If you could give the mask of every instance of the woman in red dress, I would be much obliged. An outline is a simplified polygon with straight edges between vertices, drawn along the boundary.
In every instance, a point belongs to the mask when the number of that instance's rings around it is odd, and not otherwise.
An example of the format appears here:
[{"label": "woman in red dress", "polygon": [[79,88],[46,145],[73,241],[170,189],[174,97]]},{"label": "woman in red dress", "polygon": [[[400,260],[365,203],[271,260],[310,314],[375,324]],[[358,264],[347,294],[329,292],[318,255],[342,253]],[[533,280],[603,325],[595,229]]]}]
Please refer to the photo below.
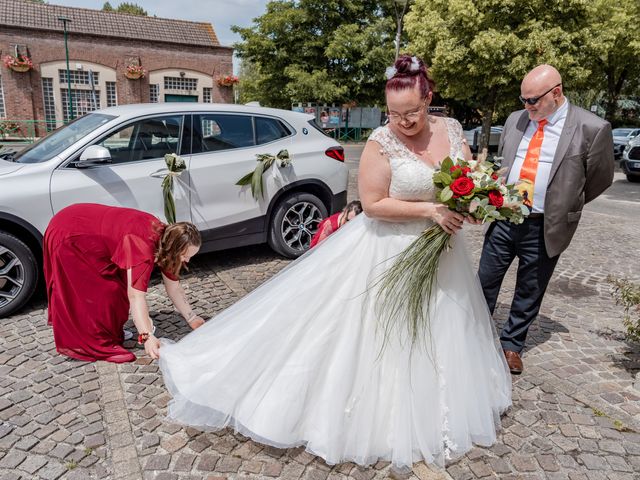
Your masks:
[{"label": "woman in red dress", "polygon": [[52,218],[44,236],[44,270],[48,300],[48,323],[52,325],[57,352],[79,360],[89,361],[102,360],[118,363],[134,361],[135,355],[123,347],[123,326],[128,319],[130,311],[139,334],[138,340],[153,359],[158,357],[159,341],[153,334],[154,330],[146,301],[146,292],[154,263],[160,267],[166,292],[177,309],[194,330],[205,322],[193,312],[177,279],[181,269],[199,249],[202,240],[195,226],[187,222],[165,225],[152,215],[138,210],[94,204],[75,204],[62,210]]},{"label": "woman in red dress", "polygon": [[333,233],[345,223],[353,218],[357,215],[362,212],[361,201],[355,200],[346,205],[343,210],[326,218],[320,222],[318,229],[312,238],[309,248],[313,248]]}]

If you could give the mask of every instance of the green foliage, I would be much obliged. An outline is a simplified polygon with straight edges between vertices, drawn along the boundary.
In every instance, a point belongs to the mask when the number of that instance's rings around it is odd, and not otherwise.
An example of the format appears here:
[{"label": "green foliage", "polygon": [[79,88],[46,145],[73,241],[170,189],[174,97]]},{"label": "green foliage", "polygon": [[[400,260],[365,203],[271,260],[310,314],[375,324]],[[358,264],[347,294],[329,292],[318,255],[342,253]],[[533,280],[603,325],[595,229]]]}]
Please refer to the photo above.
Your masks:
[{"label": "green foliage", "polygon": [[183,158],[174,153],[173,153],[171,154],[166,154],[164,158],[166,163],[168,172],[161,184],[163,192],[164,212],[166,219],[168,223],[176,223],[176,205],[173,197],[174,181],[174,177],[177,177],[187,168]]},{"label": "green foliage", "polygon": [[591,72],[589,86],[604,94],[604,102],[606,113],[606,118],[611,121],[615,115],[618,101],[623,94],[633,94],[638,92],[640,72],[640,63],[637,58],[640,47],[640,3],[636,0],[620,0],[612,3],[607,0],[592,0],[589,4],[589,25],[588,32],[584,36],[584,44],[581,50],[584,63]]},{"label": "green foliage", "polygon": [[633,341],[640,342],[640,285],[625,279],[617,279],[609,276],[607,280],[612,284],[612,294],[616,300],[616,303],[624,307],[624,312],[623,323],[626,329],[626,335],[629,340]]},{"label": "green foliage", "polygon": [[104,11],[124,13],[141,16],[148,16],[148,12],[140,6],[132,2],[124,2],[118,5],[118,7],[114,9],[108,1],[104,3],[102,10]]},{"label": "green foliage", "polygon": [[394,258],[393,263],[375,282],[373,287],[378,289],[376,295],[376,311],[384,337],[383,348],[394,332],[399,332],[406,335],[412,348],[419,341],[431,341],[430,320],[429,312],[432,307],[433,290],[436,283],[440,255],[449,247],[450,236],[437,224],[430,227],[418,237],[403,251]]},{"label": "green foliage", "polygon": [[255,19],[252,27],[244,28],[235,26],[231,29],[240,35],[243,40],[234,46],[244,65],[240,73],[242,81],[241,101],[256,100],[264,105],[289,109],[291,103],[318,101],[330,103],[352,101],[362,104],[375,104],[383,101],[385,68],[393,61],[393,40],[395,20],[392,14],[393,0],[376,1],[370,0],[273,0],[267,4],[267,12]]},{"label": "green foliage", "polygon": [[270,154],[260,154],[256,155],[257,164],[254,170],[246,174],[237,181],[235,185],[242,186],[250,185],[252,195],[255,200],[257,200],[264,197],[264,193],[263,174],[275,163],[280,167],[290,166],[291,158],[287,150],[280,150],[275,156]]},{"label": "green foliage", "polygon": [[421,56],[429,66],[443,97],[465,101],[480,111],[485,129],[482,140],[486,146],[486,136],[495,111],[504,113],[519,107],[517,97],[521,80],[530,69],[542,63],[550,63],[562,72],[565,85],[568,89],[585,82],[589,72],[582,64],[579,47],[582,42],[588,9],[586,0],[568,0],[561,2],[544,2],[537,0],[416,0],[406,18],[405,24],[409,37],[411,51]]}]

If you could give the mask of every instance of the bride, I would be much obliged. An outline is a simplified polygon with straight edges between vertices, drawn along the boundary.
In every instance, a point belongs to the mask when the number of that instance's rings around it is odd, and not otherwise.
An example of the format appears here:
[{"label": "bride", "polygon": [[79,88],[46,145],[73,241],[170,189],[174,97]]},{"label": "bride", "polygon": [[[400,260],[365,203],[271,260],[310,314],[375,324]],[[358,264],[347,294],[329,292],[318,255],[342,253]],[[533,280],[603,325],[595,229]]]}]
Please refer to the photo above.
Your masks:
[{"label": "bride", "polygon": [[[205,430],[229,427],[264,444],[284,448],[301,445],[330,464],[351,461],[365,466],[384,459],[402,470],[421,460],[440,465],[465,453],[475,444],[487,446],[495,442],[501,414],[511,405],[511,379],[478,281],[465,248],[461,230],[465,217],[436,202],[432,177],[434,167],[447,156],[471,158],[458,121],[428,116],[432,85],[422,60],[404,55],[387,72],[386,96],[389,124],[373,131],[362,154],[359,176],[360,197],[365,212],[254,291],[176,344],[164,343],[160,350],[160,366],[172,398],[168,415],[171,420]],[[397,319],[395,330],[385,336],[380,330],[375,297],[376,281],[398,254],[434,222],[453,235],[451,249],[442,255],[429,315],[429,333],[413,345],[402,319]]]}]

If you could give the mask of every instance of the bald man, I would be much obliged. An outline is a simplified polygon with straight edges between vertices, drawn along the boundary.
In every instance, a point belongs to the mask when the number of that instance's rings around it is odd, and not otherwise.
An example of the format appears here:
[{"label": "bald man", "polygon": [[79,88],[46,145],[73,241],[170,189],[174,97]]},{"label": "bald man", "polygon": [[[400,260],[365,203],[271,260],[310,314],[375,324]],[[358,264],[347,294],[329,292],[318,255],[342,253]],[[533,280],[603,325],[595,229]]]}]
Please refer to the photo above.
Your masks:
[{"label": "bald man", "polygon": [[547,286],[560,255],[568,246],[576,230],[584,205],[597,197],[611,185],[614,171],[613,142],[610,124],[592,113],[570,104],[564,95],[561,76],[555,68],[549,65],[540,65],[528,73],[522,81],[520,99],[525,109],[514,112],[507,119],[500,141],[498,155],[503,157],[502,166],[506,169],[507,183],[517,183],[532,214],[520,226],[501,221],[491,225],[486,233],[479,268],[479,276],[489,308],[493,313],[504,276],[514,259],[518,257],[517,279],[509,316],[499,337],[512,374],[520,374],[523,370],[521,355],[529,327],[538,314]]}]

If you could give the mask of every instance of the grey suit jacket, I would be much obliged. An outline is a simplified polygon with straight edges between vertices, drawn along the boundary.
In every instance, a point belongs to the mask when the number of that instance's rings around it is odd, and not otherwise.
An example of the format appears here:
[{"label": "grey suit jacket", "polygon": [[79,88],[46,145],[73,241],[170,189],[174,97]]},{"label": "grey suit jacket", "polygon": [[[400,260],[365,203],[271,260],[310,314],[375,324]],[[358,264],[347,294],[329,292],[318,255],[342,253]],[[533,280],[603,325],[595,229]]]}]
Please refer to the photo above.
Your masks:
[{"label": "grey suit jacket", "polygon": [[[598,196],[610,186],[613,180],[614,164],[613,141],[610,123],[581,108],[569,104],[568,112],[553,161],[545,198],[544,211],[544,237],[547,254],[551,257],[558,255],[567,248],[576,230],[584,205]],[[514,163],[517,150],[529,121],[527,110],[521,110],[512,113],[507,119],[500,140],[498,155],[503,157],[502,166],[507,168],[506,177]]]}]

